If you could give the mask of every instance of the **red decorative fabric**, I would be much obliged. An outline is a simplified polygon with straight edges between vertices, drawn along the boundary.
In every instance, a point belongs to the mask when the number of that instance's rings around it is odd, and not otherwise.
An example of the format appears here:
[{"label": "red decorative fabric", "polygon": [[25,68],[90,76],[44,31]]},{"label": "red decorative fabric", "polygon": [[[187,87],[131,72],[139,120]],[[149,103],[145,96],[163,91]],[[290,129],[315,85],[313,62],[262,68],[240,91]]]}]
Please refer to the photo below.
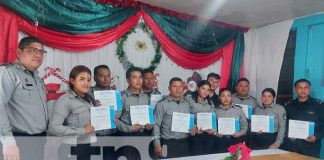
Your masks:
[{"label": "red decorative fabric", "polygon": [[54,48],[60,49],[68,51],[84,51],[96,49],[100,47],[104,46],[120,38],[121,37],[136,25],[142,13],[138,12],[135,15],[129,18],[119,26],[105,31],[100,33],[86,34],[78,35],[74,35],[55,31],[51,30],[38,26],[38,27],[34,24],[28,21],[18,17],[19,23],[19,29],[20,29],[28,34],[41,38],[45,44]]},{"label": "red decorative fabric", "polygon": [[2,6],[0,6],[0,33],[0,64],[6,62],[13,62],[16,58],[16,51],[18,44],[18,28],[16,15]]},{"label": "red decorative fabric", "polygon": [[230,41],[229,47],[226,47],[222,48],[223,52],[222,56],[221,73],[221,77],[220,88],[227,88],[228,86],[229,81],[231,72],[232,59],[234,52],[233,54],[235,42],[233,40],[231,43]]}]

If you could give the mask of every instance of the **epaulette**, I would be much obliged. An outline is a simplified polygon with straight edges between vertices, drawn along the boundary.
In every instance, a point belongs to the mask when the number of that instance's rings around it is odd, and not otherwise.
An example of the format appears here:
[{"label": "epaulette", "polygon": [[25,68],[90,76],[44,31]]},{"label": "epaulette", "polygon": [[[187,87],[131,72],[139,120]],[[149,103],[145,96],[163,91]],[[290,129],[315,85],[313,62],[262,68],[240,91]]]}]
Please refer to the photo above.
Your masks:
[{"label": "epaulette", "polygon": [[255,97],[251,96],[248,97],[252,99],[254,100],[257,100]]},{"label": "epaulette", "polygon": [[169,97],[167,96],[162,96],[162,98],[157,102],[160,102],[165,100]]},{"label": "epaulette", "polygon": [[322,101],[318,99],[314,98],[312,98],[312,101],[318,104],[322,104]]},{"label": "epaulette", "polygon": [[4,63],[0,64],[0,66],[5,66],[6,68],[14,64],[12,63]]}]

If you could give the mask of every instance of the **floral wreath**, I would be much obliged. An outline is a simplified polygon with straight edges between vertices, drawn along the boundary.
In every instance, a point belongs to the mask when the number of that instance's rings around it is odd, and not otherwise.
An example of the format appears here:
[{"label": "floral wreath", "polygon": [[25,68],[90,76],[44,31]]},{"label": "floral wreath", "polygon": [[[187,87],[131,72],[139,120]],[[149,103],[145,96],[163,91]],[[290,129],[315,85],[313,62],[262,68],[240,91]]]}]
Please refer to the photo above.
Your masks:
[{"label": "floral wreath", "polygon": [[[131,67],[134,67],[134,64],[128,60],[127,56],[125,54],[124,47],[126,40],[127,42],[128,36],[132,33],[136,33],[135,28],[140,28],[145,33],[147,33],[152,42],[155,52],[154,58],[152,60],[149,67],[141,69],[148,69],[154,71],[159,63],[160,63],[161,55],[161,48],[155,37],[153,33],[143,21],[140,21],[134,28],[129,31],[116,41],[117,46],[116,53],[120,62],[124,65],[123,66],[125,69],[126,70]],[[135,49],[139,51],[142,51],[146,49],[147,47],[145,41],[144,43],[139,41],[137,41],[135,45]]]}]

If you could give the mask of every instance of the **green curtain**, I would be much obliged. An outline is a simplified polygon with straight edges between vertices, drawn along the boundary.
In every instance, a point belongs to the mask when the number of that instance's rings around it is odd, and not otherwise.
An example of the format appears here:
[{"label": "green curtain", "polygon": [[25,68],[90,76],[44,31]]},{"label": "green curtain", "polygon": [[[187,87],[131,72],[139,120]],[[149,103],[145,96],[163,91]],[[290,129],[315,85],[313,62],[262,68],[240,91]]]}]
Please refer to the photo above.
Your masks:
[{"label": "green curtain", "polygon": [[159,13],[153,12],[146,8],[146,11],[162,29],[168,36],[170,38],[178,44],[189,51],[198,53],[205,54],[211,53],[221,48],[227,44],[231,41],[235,39],[235,35],[241,31],[237,30],[234,30],[226,28],[219,27],[213,24],[209,24],[201,22],[191,20],[187,20]]},{"label": "green curtain", "polygon": [[235,85],[237,81],[240,77],[241,66],[242,66],[244,55],[244,34],[242,33],[238,33],[236,34],[235,43],[232,60],[231,70],[229,84],[228,88],[234,93],[235,91]]},{"label": "green curtain", "polygon": [[117,26],[131,16],[135,14],[138,10],[138,8],[122,7],[115,7],[95,2],[94,0],[0,0],[0,4],[11,10],[15,12],[19,15],[40,25],[53,30],[74,34],[83,34],[100,32]]}]

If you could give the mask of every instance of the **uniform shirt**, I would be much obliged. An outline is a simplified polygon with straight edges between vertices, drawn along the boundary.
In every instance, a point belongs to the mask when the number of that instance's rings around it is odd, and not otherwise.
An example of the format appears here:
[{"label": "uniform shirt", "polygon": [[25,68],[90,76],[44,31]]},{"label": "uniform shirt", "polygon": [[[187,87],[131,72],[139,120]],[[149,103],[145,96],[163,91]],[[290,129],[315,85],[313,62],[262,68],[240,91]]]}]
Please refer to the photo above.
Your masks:
[{"label": "uniform shirt", "polygon": [[249,96],[242,98],[240,97],[236,94],[234,94],[232,98],[233,105],[234,104],[240,104],[252,106],[253,111],[254,109],[258,104],[257,99],[251,96]]},{"label": "uniform shirt", "polygon": [[145,92],[143,93],[147,94],[150,98],[151,94],[160,95],[162,94],[156,89],[154,89],[150,92]]},{"label": "uniform shirt", "polygon": [[190,110],[188,102],[184,99],[183,98],[178,102],[174,101],[172,97],[171,96],[167,96],[159,102],[158,103],[155,110],[154,111],[154,116],[155,122],[154,126],[153,135],[155,139],[154,144],[156,146],[160,146],[160,138],[167,139],[178,139],[187,138],[189,134],[185,133],[175,132],[171,131],[172,118],[173,112],[186,113],[190,113]]},{"label": "uniform shirt", "polygon": [[215,110],[214,105],[212,104],[210,105],[207,100],[206,98],[203,103],[199,102],[195,102],[197,101],[191,96],[184,98],[188,101],[190,109],[190,113],[197,114],[195,113],[208,112],[214,112]]},{"label": "uniform shirt", "polygon": [[148,105],[150,100],[149,101],[149,97],[142,91],[138,94],[132,93],[132,92],[129,88],[122,92],[122,106],[123,106],[121,114],[119,118],[116,122],[118,130],[122,131],[120,132],[130,133],[132,127],[130,115],[130,106],[143,105]]},{"label": "uniform shirt", "polygon": [[245,115],[243,111],[240,107],[233,105],[229,108],[225,108],[221,105],[218,107],[216,107],[216,117],[219,118],[235,118],[239,119],[240,130],[239,133],[243,135],[245,135],[248,128],[248,123],[246,119]]},{"label": "uniform shirt", "polygon": [[214,95],[210,97],[211,96],[209,96],[212,102],[215,107],[219,106],[219,97],[214,91]]},{"label": "uniform shirt", "polygon": [[274,118],[274,132],[278,132],[277,134],[276,141],[273,143],[280,147],[284,139],[286,128],[286,111],[284,107],[278,104],[273,103],[273,104],[267,107],[265,107],[262,105],[257,106],[255,109],[253,114],[258,115],[262,115],[273,116]]},{"label": "uniform shirt", "polygon": [[286,106],[287,116],[288,120],[293,120],[310,121],[315,122],[314,136],[316,137],[316,141],[319,142],[322,140],[320,139],[324,137],[324,105],[320,102],[322,101],[309,97],[307,101],[303,102],[299,102],[298,99],[293,100]]},{"label": "uniform shirt", "polygon": [[0,139],[3,145],[3,146],[7,146],[14,145],[15,141],[12,136],[12,132],[15,132],[31,134],[38,134],[46,131],[48,123],[48,109],[46,101],[46,92],[44,83],[38,76],[38,72],[36,71],[32,73],[25,68],[19,61],[15,61],[13,64],[9,64],[6,66],[0,66]]},{"label": "uniform shirt", "polygon": [[[101,91],[108,90],[112,90],[112,88],[110,86],[106,88],[101,88],[97,86],[94,86],[90,87],[90,89],[88,93],[93,99],[95,99],[94,95],[94,91]],[[106,129],[108,130],[104,130],[96,131],[96,134],[100,136],[106,136],[114,134],[116,131],[116,129]]]},{"label": "uniform shirt", "polygon": [[[73,91],[69,90],[55,102],[52,116],[50,121],[49,126],[48,134],[56,136],[69,136],[73,137],[77,136],[77,143],[84,144],[91,143],[90,136],[94,136],[94,133],[88,134],[85,133],[84,127],[86,124],[90,124],[90,108],[95,106],[93,104],[90,100],[86,100],[79,96]],[[91,97],[88,94],[87,96]]]}]

